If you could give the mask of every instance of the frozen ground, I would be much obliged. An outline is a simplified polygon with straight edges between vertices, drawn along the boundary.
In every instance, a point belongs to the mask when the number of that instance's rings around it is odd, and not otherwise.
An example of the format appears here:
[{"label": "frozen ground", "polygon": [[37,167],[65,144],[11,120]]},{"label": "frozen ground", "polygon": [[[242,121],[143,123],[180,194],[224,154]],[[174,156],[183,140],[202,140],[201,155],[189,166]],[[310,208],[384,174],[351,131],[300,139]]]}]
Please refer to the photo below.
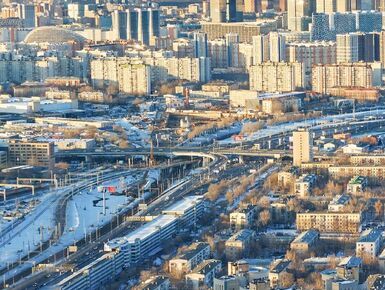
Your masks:
[{"label": "frozen ground", "polygon": [[[76,195],[68,201],[67,206],[65,231],[60,239],[60,243],[68,245],[82,238],[87,234],[93,231],[97,228],[107,223],[116,215],[124,209],[133,199],[122,195],[113,195],[105,192],[105,212],[103,209],[103,193],[98,191],[99,190],[95,187],[91,190],[84,190],[79,194]],[[120,186],[122,182],[128,185],[134,182],[135,178],[132,176],[128,176],[123,179],[125,180],[117,179],[112,181],[101,183],[105,186]]]},{"label": "frozen ground", "polygon": [[55,191],[41,197],[41,203],[27,215],[15,226],[1,235],[0,244],[0,269],[4,267],[9,263],[15,262],[21,257],[25,256],[30,251],[38,247],[40,242],[43,242],[49,239],[54,230],[54,212],[60,196],[66,190],[62,189],[61,190]]},{"label": "frozen ground", "polygon": [[[30,263],[38,263],[48,257],[72,244],[86,235],[95,230],[96,227],[108,223],[113,217],[127,206],[127,204],[134,199],[124,196],[105,194],[105,214],[103,211],[102,193],[98,192],[97,187],[83,191],[69,199],[67,206],[66,226],[64,231],[58,242],[31,260]],[[17,261],[31,250],[38,249],[40,241],[45,242],[51,237],[55,230],[54,217],[56,206],[60,198],[64,193],[69,191],[68,187],[49,193],[41,198],[41,203],[29,214],[25,218],[22,222],[6,234],[1,236],[0,243],[0,270],[9,264]],[[127,175],[124,179],[116,178],[101,184],[107,186],[116,186],[129,185],[134,182],[136,178],[142,177],[144,173],[139,174],[139,176]],[[22,269],[31,265],[22,265],[9,273],[5,276],[13,275]]]}]

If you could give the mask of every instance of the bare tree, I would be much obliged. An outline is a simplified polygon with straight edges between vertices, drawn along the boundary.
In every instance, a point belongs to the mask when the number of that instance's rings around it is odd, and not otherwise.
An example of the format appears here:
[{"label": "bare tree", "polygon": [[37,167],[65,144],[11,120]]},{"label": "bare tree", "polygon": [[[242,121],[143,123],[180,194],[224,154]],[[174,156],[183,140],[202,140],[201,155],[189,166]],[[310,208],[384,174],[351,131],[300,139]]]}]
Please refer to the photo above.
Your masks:
[{"label": "bare tree", "polygon": [[270,223],[271,219],[270,211],[268,210],[264,210],[260,212],[259,216],[259,220],[261,224],[261,225],[266,226]]}]

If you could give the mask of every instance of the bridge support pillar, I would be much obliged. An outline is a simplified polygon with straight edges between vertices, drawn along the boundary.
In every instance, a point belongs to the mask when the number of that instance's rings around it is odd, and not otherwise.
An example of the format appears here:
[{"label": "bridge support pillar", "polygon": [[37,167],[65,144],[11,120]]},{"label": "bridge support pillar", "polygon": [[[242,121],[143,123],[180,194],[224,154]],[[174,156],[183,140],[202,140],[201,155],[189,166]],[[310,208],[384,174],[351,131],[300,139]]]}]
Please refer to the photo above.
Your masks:
[{"label": "bridge support pillar", "polygon": [[86,155],[85,158],[85,162],[88,163],[92,162],[92,156],[88,155]]},{"label": "bridge support pillar", "polygon": [[268,140],[267,145],[269,150],[270,148],[271,150],[271,140]]},{"label": "bridge support pillar", "polygon": [[203,157],[203,167],[208,166],[210,162],[210,159],[206,157]]},{"label": "bridge support pillar", "polygon": [[244,159],[242,155],[239,155],[238,159],[240,164],[243,164],[244,163]]}]

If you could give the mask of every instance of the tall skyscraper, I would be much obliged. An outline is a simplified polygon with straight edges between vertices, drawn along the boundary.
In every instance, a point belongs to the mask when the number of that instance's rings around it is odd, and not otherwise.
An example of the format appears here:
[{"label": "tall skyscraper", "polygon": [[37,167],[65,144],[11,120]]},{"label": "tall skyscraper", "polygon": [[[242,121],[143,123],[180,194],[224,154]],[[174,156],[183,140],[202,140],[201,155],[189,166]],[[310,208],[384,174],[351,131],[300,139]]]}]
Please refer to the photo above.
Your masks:
[{"label": "tall skyscraper", "polygon": [[159,10],[158,10],[151,8],[137,8],[139,9],[134,9],[137,11],[138,15],[138,41],[140,42],[148,45],[152,36],[159,36]]},{"label": "tall skyscraper", "polygon": [[129,9],[124,11],[114,10],[112,14],[112,30],[114,34],[114,39],[134,40],[144,44],[149,45],[150,41],[153,36],[159,36],[160,29],[159,10],[152,8],[137,8],[133,9]]},{"label": "tall skyscraper", "polygon": [[352,13],[349,12],[345,13],[338,13],[338,12],[330,15],[330,29],[331,31],[334,35],[333,37],[338,34],[344,34],[357,31],[356,30],[356,16]]},{"label": "tall skyscraper", "polygon": [[354,13],[356,16],[356,29],[357,31],[366,32],[381,31],[382,29],[382,13],[377,11],[357,11]]},{"label": "tall skyscraper", "polygon": [[270,61],[275,62],[281,62],[286,60],[286,45],[285,36],[282,35],[277,32],[272,32],[269,34],[269,38],[270,54],[269,52],[270,57]]},{"label": "tall skyscraper", "polygon": [[293,165],[295,166],[299,166],[303,163],[313,162],[313,142],[312,133],[309,131],[305,129],[300,129],[298,130],[293,132]]},{"label": "tall skyscraper", "polygon": [[268,35],[261,35],[263,34],[255,36],[252,37],[253,51],[253,65],[260,64],[269,60],[270,58],[269,37]]},{"label": "tall skyscraper", "polygon": [[288,0],[288,29],[294,31],[303,31],[307,30],[308,26],[308,23],[311,21],[310,16],[313,11],[312,12],[312,7],[309,2],[311,1],[309,0]]},{"label": "tall skyscraper", "polygon": [[314,13],[312,16],[312,22],[310,30],[310,35],[311,41],[321,41],[326,40],[326,41],[334,39],[333,34],[332,32],[331,34],[329,19],[329,15],[324,13]]},{"label": "tall skyscraper", "polygon": [[243,0],[210,0],[210,10],[211,22],[217,23],[230,22],[239,22],[243,21]]},{"label": "tall skyscraper", "polygon": [[225,22],[226,16],[226,0],[210,0],[210,12],[211,22],[218,23],[220,23]]},{"label": "tall skyscraper", "polygon": [[228,33],[230,34],[226,34],[225,38],[226,40],[226,44],[228,48],[227,50],[228,54],[228,62],[230,67],[238,67],[239,59],[238,60],[239,52],[239,35],[235,33]]},{"label": "tall skyscraper", "polygon": [[258,4],[258,0],[245,0],[244,3],[244,12],[247,13],[253,13],[258,12],[259,9]]},{"label": "tall skyscraper", "polygon": [[269,61],[276,62],[281,62],[286,60],[286,41],[285,36],[277,32],[272,32],[267,35],[261,35],[253,36],[253,64],[258,64]]},{"label": "tall skyscraper", "polygon": [[24,19],[24,26],[28,28],[35,27],[36,25],[35,5],[33,4],[20,4],[18,8],[19,8],[19,17],[22,19]]},{"label": "tall skyscraper", "polygon": [[193,37],[194,56],[195,58],[204,57],[208,57],[208,44],[207,35],[206,33],[198,32],[194,32]]},{"label": "tall skyscraper", "polygon": [[337,63],[347,63],[358,62],[359,59],[358,54],[358,35],[354,33],[349,34],[337,35],[336,46],[337,44]]},{"label": "tall skyscraper", "polygon": [[336,12],[337,8],[337,0],[316,0],[316,12],[319,13],[329,13]]},{"label": "tall skyscraper", "polygon": [[126,40],[127,38],[127,15],[126,11],[114,10],[112,13],[112,29],[114,36],[115,40],[123,39]]}]

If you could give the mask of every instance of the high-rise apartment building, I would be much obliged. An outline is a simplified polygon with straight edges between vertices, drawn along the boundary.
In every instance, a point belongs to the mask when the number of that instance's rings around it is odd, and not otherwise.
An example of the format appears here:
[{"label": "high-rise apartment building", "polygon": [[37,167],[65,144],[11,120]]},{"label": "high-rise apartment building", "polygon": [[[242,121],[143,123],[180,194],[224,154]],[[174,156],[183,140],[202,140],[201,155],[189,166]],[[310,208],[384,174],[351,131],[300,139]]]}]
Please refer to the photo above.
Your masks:
[{"label": "high-rise apartment building", "polygon": [[112,13],[112,29],[115,39],[134,40],[144,44],[149,45],[152,37],[159,36],[160,30],[160,10],[153,8],[137,8],[133,9],[128,9],[124,11],[118,10],[114,10]]},{"label": "high-rise apartment building", "polygon": [[243,1],[239,0],[210,0],[210,10],[211,22],[215,23],[232,22],[239,22],[243,21]]},{"label": "high-rise apartment building", "polygon": [[[158,56],[149,56],[147,57],[110,57],[95,59],[91,61],[91,83],[96,88],[104,88],[109,86],[113,86],[116,88],[124,88],[124,85],[119,83],[125,81],[124,78],[119,76],[119,68],[134,61],[143,61],[144,64],[150,66],[151,86],[158,83],[167,81],[171,79],[184,79],[189,81],[202,82],[210,81],[211,75],[210,59],[202,57],[198,58],[182,58]],[[139,86],[132,83],[132,87]],[[143,86],[147,85],[143,82]],[[143,80],[137,80],[140,82]]]},{"label": "high-rise apartment building", "polygon": [[319,13],[332,13],[337,11],[337,0],[316,0],[316,12]]},{"label": "high-rise apartment building", "polygon": [[253,50],[253,64],[261,64],[261,63],[269,61],[270,58],[269,37],[268,35],[264,35],[260,34],[262,35],[253,36],[252,40]]},{"label": "high-rise apartment building", "polygon": [[355,11],[354,13],[356,17],[356,30],[362,32],[368,32],[381,31],[382,29],[382,13],[378,11]]},{"label": "high-rise apartment building", "polygon": [[225,37],[228,54],[228,62],[230,67],[238,67],[239,59],[239,35],[235,33],[230,33],[225,35]]},{"label": "high-rise apartment building", "polygon": [[260,91],[267,92],[291,92],[296,90],[303,89],[304,85],[304,71],[302,63],[294,63],[280,62],[276,63],[272,62],[263,62],[265,63],[258,64],[251,66],[249,72],[249,76],[250,90]]},{"label": "high-rise apartment building", "polygon": [[337,35],[337,63],[364,61],[365,62],[373,62],[380,61],[380,33],[374,32],[368,33],[357,32],[341,35]]},{"label": "high-rise apartment building", "polygon": [[225,68],[229,67],[229,60],[228,55],[229,57],[228,47],[225,39],[221,38],[222,39],[212,40],[214,41],[209,41],[209,54],[211,62],[211,67],[214,68]]},{"label": "high-rise apartment building", "polygon": [[193,45],[194,57],[208,57],[208,42],[207,35],[206,33],[198,32],[194,32],[193,37]]},{"label": "high-rise apartment building", "polygon": [[275,62],[281,62],[286,60],[286,43],[285,36],[282,35],[277,32],[273,32],[269,33],[269,38],[270,54],[269,52],[270,57],[270,61]]},{"label": "high-rise apartment building", "polygon": [[31,28],[36,26],[36,22],[35,5],[33,4],[19,4],[18,9],[19,7],[19,17],[24,20],[24,27]]},{"label": "high-rise apartment building", "polygon": [[[362,0],[334,0],[335,10],[337,12],[347,12],[351,11],[360,10]],[[327,0],[320,0],[323,1],[329,1]]]},{"label": "high-rise apartment building", "polygon": [[226,0],[210,0],[210,12],[211,22],[216,23],[218,23],[225,22],[226,14]]},{"label": "high-rise apartment building", "polygon": [[336,46],[335,42],[329,42],[323,41],[321,42],[317,41],[315,42],[299,42],[289,43],[287,46],[287,61],[292,62],[296,62],[303,63],[305,74],[305,87],[310,89],[312,80],[311,73],[312,75],[312,66],[315,64],[330,64],[336,62]]},{"label": "high-rise apartment building", "polygon": [[338,12],[336,13],[332,13],[330,16],[330,30],[334,33],[334,37],[338,34],[344,34],[357,31],[356,30],[356,15],[350,12],[342,13]]},{"label": "high-rise apartment building", "polygon": [[269,61],[276,62],[281,62],[286,60],[286,41],[285,36],[277,32],[272,32],[266,35],[261,35],[253,36],[253,41],[252,39],[253,44],[254,56],[254,64],[258,64]]},{"label": "high-rise apartment building", "polygon": [[119,91],[123,93],[134,95],[149,95],[151,92],[151,77],[150,66],[145,64],[142,60],[137,60],[126,63],[120,64],[118,68],[118,75]]},{"label": "high-rise apartment building", "polygon": [[255,13],[259,11],[260,10],[260,6],[257,4],[260,4],[259,0],[245,0],[244,3],[244,12],[247,13]]},{"label": "high-rise apartment building", "polygon": [[359,59],[358,54],[358,35],[354,33],[349,33],[351,34],[347,34],[337,35],[336,43],[337,47],[337,63],[347,63],[358,62]]},{"label": "high-rise apartment building", "polygon": [[357,63],[346,63],[336,64],[314,65],[312,71],[312,91],[323,94],[328,94],[332,88],[345,87],[351,87],[372,88],[370,87],[381,85],[381,69],[382,71],[381,63],[366,63],[361,62]]},{"label": "high-rise apartment building", "polygon": [[313,139],[311,131],[304,129],[300,129],[298,130],[293,132],[293,166],[301,166],[302,163],[308,163],[313,161]]},{"label": "high-rise apartment building", "polygon": [[312,16],[312,23],[310,29],[310,33],[311,41],[325,41],[334,40],[333,33],[331,32],[329,18],[330,20],[330,16],[329,14],[321,13],[314,13]]},{"label": "high-rise apartment building", "polygon": [[306,31],[311,20],[311,15],[313,11],[312,8],[313,8],[310,2],[312,1],[309,0],[288,0],[288,29],[294,31]]},{"label": "high-rise apartment building", "polygon": [[357,33],[358,37],[358,57],[359,61],[370,62],[376,62],[381,60],[380,53],[380,33],[374,32],[370,33]]}]

